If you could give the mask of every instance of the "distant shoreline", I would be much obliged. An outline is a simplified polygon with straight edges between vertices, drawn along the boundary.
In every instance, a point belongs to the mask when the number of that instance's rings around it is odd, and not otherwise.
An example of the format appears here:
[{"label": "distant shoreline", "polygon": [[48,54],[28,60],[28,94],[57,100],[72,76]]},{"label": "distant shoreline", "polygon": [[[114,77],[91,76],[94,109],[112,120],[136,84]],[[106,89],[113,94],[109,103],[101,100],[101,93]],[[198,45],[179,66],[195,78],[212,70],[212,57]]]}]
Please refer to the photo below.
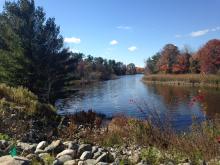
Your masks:
[{"label": "distant shoreline", "polygon": [[145,75],[142,80],[144,83],[155,84],[160,84],[178,86],[182,86],[199,87],[211,87],[220,88],[220,76],[218,75],[211,75],[193,74],[180,74],[176,75],[168,74],[155,74],[151,75]]}]

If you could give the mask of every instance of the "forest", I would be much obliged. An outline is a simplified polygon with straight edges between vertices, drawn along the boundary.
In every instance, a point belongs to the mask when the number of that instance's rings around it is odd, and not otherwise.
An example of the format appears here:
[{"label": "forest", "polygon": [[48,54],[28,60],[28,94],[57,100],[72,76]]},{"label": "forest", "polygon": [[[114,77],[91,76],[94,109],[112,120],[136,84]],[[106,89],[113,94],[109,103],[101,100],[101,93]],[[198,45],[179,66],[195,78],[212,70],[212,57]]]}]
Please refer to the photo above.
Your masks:
[{"label": "forest", "polygon": [[0,82],[14,87],[21,86],[27,88],[38,96],[41,101],[46,102],[51,102],[55,99],[56,95],[75,80],[91,81],[98,80],[107,80],[119,75],[132,74],[136,74],[136,68],[133,63],[126,65],[121,62],[117,62],[114,60],[108,60],[101,57],[94,57],[90,55],[87,56],[82,53],[75,53],[70,51],[70,49],[64,46],[64,40],[60,32],[60,28],[56,24],[54,18],[47,18],[45,12],[42,7],[35,7],[34,0],[20,0],[17,2],[6,2],[3,10],[0,14]]},{"label": "forest", "polygon": [[200,73],[209,74],[219,74],[220,72],[220,40],[218,39],[213,39],[209,41],[196,52],[191,52],[186,46],[181,52],[178,47],[172,44],[168,44],[164,46],[162,50],[146,60],[146,73],[149,74],[167,73],[172,74],[184,74],[189,73],[196,74]]}]

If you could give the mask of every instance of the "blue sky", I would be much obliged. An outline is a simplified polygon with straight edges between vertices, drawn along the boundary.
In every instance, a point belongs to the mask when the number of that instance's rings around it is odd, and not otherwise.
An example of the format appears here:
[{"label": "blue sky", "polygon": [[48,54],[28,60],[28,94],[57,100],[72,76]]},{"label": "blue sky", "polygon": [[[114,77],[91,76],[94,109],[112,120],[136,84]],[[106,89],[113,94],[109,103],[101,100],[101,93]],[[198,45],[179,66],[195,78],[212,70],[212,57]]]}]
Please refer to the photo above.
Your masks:
[{"label": "blue sky", "polygon": [[[180,50],[185,45],[189,45],[192,50],[196,50],[210,39],[216,38],[220,38],[220,0],[61,0],[36,0],[36,4],[39,6],[43,6],[47,14],[47,17],[56,17],[56,22],[61,28],[61,33],[65,39],[65,46],[70,47],[73,51],[78,51],[95,56],[101,56],[108,59],[113,59],[127,63],[134,62],[137,66],[144,66],[144,60],[158,51],[160,51],[165,44],[172,43],[180,47]],[[0,8],[2,9],[5,0],[0,0]]]}]

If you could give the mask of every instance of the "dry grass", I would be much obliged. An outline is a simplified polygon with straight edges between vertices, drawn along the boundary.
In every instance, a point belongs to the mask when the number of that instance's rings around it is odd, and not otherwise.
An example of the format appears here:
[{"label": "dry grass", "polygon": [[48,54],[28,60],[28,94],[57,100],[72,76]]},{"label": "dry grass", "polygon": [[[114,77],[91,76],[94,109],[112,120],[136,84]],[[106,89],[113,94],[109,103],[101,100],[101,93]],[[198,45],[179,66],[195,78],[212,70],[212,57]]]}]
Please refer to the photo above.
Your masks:
[{"label": "dry grass", "polygon": [[202,86],[212,86],[216,87],[217,85],[219,88],[220,84],[220,76],[218,75],[197,74],[153,74],[151,75],[145,75],[143,79],[144,82],[151,82],[173,84],[175,83],[179,85],[186,85],[188,84]]},{"label": "dry grass", "polygon": [[[111,121],[108,126],[108,129],[102,133],[96,136],[92,136],[96,132],[88,133],[86,137],[90,142],[97,143],[101,145],[114,147],[126,145],[130,146],[134,145],[138,145],[144,147],[147,151],[151,148],[155,148],[159,149],[160,153],[160,160],[171,160],[177,163],[182,161],[188,159],[194,164],[199,164],[202,160],[209,161],[212,159],[217,158],[220,154],[220,145],[217,140],[220,135],[220,123],[218,119],[205,121],[199,125],[198,123],[193,125],[189,132],[181,133],[177,133],[170,128],[164,129],[163,127],[159,127],[149,120],[143,121],[123,116],[118,116]],[[164,123],[161,123],[162,126]],[[146,152],[145,150],[142,151]]]}]

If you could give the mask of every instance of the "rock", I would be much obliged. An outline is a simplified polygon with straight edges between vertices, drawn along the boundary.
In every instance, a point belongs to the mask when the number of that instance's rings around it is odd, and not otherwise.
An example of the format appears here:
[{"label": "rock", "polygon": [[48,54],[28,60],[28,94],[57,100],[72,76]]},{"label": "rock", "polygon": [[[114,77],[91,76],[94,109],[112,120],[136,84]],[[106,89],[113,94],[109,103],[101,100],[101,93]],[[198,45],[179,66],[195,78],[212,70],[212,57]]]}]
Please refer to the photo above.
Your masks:
[{"label": "rock", "polygon": [[4,149],[7,148],[8,144],[9,145],[8,141],[4,140],[0,140],[0,149]]},{"label": "rock", "polygon": [[91,159],[93,155],[92,154],[90,151],[85,151],[85,153],[84,151],[80,157],[81,160]]},{"label": "rock", "polygon": [[37,162],[41,163],[40,162],[43,164],[44,163],[43,160],[44,159],[42,159],[36,154],[30,154],[25,157],[29,160],[39,161]]},{"label": "rock", "polygon": [[38,156],[43,159],[45,158],[43,157],[50,157],[50,154],[48,153],[40,153]]},{"label": "rock", "polygon": [[35,150],[37,145],[35,144],[31,144],[20,142],[18,142],[17,145],[17,147],[24,151],[31,153],[33,153]]},{"label": "rock", "polygon": [[91,145],[89,144],[81,144],[78,149],[78,157],[80,157],[81,156],[83,152],[87,151],[91,151],[92,149]]},{"label": "rock", "polygon": [[77,165],[78,164],[78,160],[70,160],[68,161],[67,161],[63,164],[66,165]]},{"label": "rock", "polygon": [[92,152],[93,154],[98,151],[98,146],[92,146]]},{"label": "rock", "polygon": [[62,165],[66,162],[72,160],[72,157],[69,155],[63,155],[61,156],[53,162],[53,165]]},{"label": "rock", "polygon": [[112,155],[115,160],[117,156],[117,154],[115,152],[112,152],[111,155]]},{"label": "rock", "polygon": [[55,140],[57,141],[54,141],[48,146],[44,149],[44,151],[49,152],[53,152],[57,153],[61,152],[64,148],[64,146],[60,140]]},{"label": "rock", "polygon": [[106,150],[102,148],[98,148],[99,153],[100,152],[104,152]]},{"label": "rock", "polygon": [[95,165],[96,164],[96,160],[94,159],[87,159],[84,163],[87,165]]},{"label": "rock", "polygon": [[165,164],[167,165],[176,165],[172,162],[170,161]]},{"label": "rock", "polygon": [[57,154],[56,158],[60,158],[58,157],[65,155],[69,155],[73,158],[77,157],[76,156],[76,151],[75,151],[71,149],[67,149],[61,152],[62,153]]},{"label": "rock", "polygon": [[78,165],[85,165],[84,161],[80,161],[79,160]]},{"label": "rock", "polygon": [[108,163],[104,162],[99,162],[95,165],[108,165]]},{"label": "rock", "polygon": [[35,151],[35,155],[36,154],[44,153],[47,152],[41,149],[36,149]]},{"label": "rock", "polygon": [[31,163],[27,158],[21,157],[19,157],[15,156],[17,157],[12,157],[9,155],[5,156],[0,157],[0,164],[3,165],[30,165]]},{"label": "rock", "polygon": [[43,149],[47,146],[47,142],[46,141],[42,141],[37,145],[36,150],[40,149],[41,150],[45,150]]},{"label": "rock", "polygon": [[112,163],[114,160],[113,156],[109,153],[104,153],[96,159],[97,164],[99,162],[103,162]]},{"label": "rock", "polygon": [[62,143],[64,144],[66,148],[76,150],[78,150],[79,146],[77,143],[77,141],[69,141]]},{"label": "rock", "polygon": [[29,154],[25,157],[30,160],[39,158],[39,156],[35,154]]},{"label": "rock", "polygon": [[96,159],[100,156],[101,156],[102,153],[99,151],[98,151],[95,153],[94,154],[93,158]]}]

